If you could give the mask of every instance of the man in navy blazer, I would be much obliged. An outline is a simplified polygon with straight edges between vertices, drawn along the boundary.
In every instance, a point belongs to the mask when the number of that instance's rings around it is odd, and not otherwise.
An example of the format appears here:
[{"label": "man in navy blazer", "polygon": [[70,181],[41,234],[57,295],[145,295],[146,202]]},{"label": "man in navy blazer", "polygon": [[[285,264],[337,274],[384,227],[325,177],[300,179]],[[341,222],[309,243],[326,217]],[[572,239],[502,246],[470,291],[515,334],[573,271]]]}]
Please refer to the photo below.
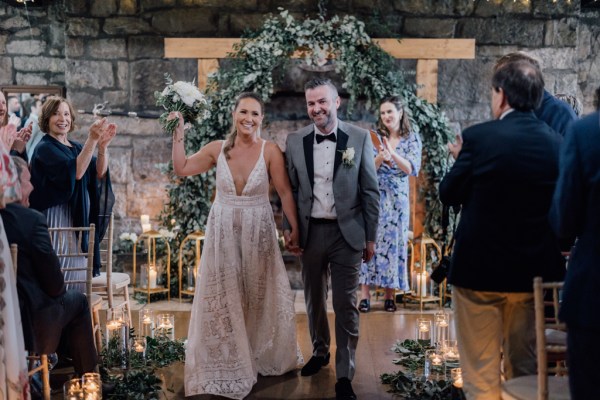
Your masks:
[{"label": "man in navy blazer", "polygon": [[536,373],[535,338],[533,296],[533,277],[538,276],[554,279],[563,279],[564,265],[557,241],[548,223],[548,212],[558,173],[558,159],[560,136],[533,114],[542,97],[544,84],[540,70],[527,61],[515,61],[501,66],[495,71],[492,81],[492,112],[494,120],[470,127],[463,132],[463,145],[452,168],[442,181],[439,189],[441,201],[449,206],[463,206],[457,233],[448,282],[452,284],[457,336],[466,390],[470,399],[500,399],[501,347],[504,354],[504,371],[507,379]]},{"label": "man in navy blazer", "polygon": [[597,111],[572,125],[566,136],[561,148],[559,177],[550,214],[550,222],[555,232],[562,237],[577,237],[577,241],[571,253],[565,283],[560,318],[568,324],[568,340],[569,380],[572,399],[589,399],[598,397],[597,377],[594,373],[600,356],[600,349],[597,344],[600,336],[600,138],[600,113]]},{"label": "man in navy blazer", "polygon": [[52,246],[45,216],[41,213],[29,208],[29,195],[33,189],[26,162],[13,155],[21,186],[21,199],[19,203],[12,203],[0,210],[9,243],[18,245],[17,276],[17,288],[22,319],[25,346],[28,351],[44,354],[55,353],[60,346],[72,359],[75,372],[79,375],[88,372],[94,372],[97,362],[97,355],[93,335],[91,316],[87,300],[84,294],[74,290],[65,290],[64,278],[60,269],[60,262]]}]

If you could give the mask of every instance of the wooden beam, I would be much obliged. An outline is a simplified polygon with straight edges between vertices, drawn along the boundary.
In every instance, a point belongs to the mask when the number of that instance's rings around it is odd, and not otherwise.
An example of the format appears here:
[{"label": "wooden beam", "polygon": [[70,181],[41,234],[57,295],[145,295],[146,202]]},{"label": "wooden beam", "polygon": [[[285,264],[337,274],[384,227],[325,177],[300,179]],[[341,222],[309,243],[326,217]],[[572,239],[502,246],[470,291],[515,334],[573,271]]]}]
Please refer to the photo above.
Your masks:
[{"label": "wooden beam", "polygon": [[207,84],[209,74],[216,72],[219,68],[218,59],[198,59],[198,87],[202,90],[206,90]]},{"label": "wooden beam", "polygon": [[428,60],[420,59],[417,61],[416,82],[418,86],[417,91],[418,96],[432,103],[437,103],[438,81],[438,60]]},{"label": "wooden beam", "polygon": [[[375,43],[379,44],[383,49],[395,58],[412,59],[475,59],[475,39],[400,39],[372,39]],[[165,58],[184,58],[213,59],[226,58],[233,50],[233,45],[242,41],[236,38],[165,38]],[[293,57],[298,57],[297,52]]]}]

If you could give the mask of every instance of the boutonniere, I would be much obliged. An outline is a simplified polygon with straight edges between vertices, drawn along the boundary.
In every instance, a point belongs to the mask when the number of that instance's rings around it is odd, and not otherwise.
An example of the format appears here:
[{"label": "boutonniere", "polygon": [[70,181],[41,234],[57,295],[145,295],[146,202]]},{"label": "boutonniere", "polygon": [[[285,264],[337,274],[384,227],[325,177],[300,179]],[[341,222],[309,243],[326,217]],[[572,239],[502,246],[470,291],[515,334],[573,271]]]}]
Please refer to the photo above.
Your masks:
[{"label": "boutonniere", "polygon": [[350,168],[354,166],[354,159],[355,151],[353,147],[350,147],[344,150],[338,150],[343,153],[342,154],[342,162],[345,167]]}]

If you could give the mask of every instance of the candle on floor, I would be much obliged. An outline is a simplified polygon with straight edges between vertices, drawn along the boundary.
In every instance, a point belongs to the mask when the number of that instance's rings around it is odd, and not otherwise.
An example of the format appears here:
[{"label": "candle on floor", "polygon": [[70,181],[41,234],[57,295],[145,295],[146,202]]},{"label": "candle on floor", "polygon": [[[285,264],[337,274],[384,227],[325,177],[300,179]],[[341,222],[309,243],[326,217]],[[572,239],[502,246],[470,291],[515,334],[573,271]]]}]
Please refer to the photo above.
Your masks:
[{"label": "candle on floor", "polygon": [[463,383],[462,372],[461,368],[454,368],[452,369],[451,370],[451,379],[455,388],[461,388],[463,387]]}]

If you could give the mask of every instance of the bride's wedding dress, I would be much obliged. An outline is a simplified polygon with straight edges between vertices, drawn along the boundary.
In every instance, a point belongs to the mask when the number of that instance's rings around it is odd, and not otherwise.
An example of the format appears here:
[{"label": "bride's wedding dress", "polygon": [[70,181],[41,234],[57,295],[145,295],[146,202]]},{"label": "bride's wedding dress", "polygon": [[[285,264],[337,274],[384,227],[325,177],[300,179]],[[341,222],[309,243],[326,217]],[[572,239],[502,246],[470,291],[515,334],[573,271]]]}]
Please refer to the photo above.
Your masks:
[{"label": "bride's wedding dress", "polygon": [[186,351],[185,374],[185,396],[207,393],[240,400],[248,395],[257,380],[257,375],[280,375],[293,369],[302,361],[297,348],[295,317],[293,295],[279,248],[274,220],[268,194],[269,180],[264,155],[264,140],[261,152],[241,194],[237,195],[231,172],[222,150],[217,162],[217,195],[209,215],[197,286],[192,309]]}]

